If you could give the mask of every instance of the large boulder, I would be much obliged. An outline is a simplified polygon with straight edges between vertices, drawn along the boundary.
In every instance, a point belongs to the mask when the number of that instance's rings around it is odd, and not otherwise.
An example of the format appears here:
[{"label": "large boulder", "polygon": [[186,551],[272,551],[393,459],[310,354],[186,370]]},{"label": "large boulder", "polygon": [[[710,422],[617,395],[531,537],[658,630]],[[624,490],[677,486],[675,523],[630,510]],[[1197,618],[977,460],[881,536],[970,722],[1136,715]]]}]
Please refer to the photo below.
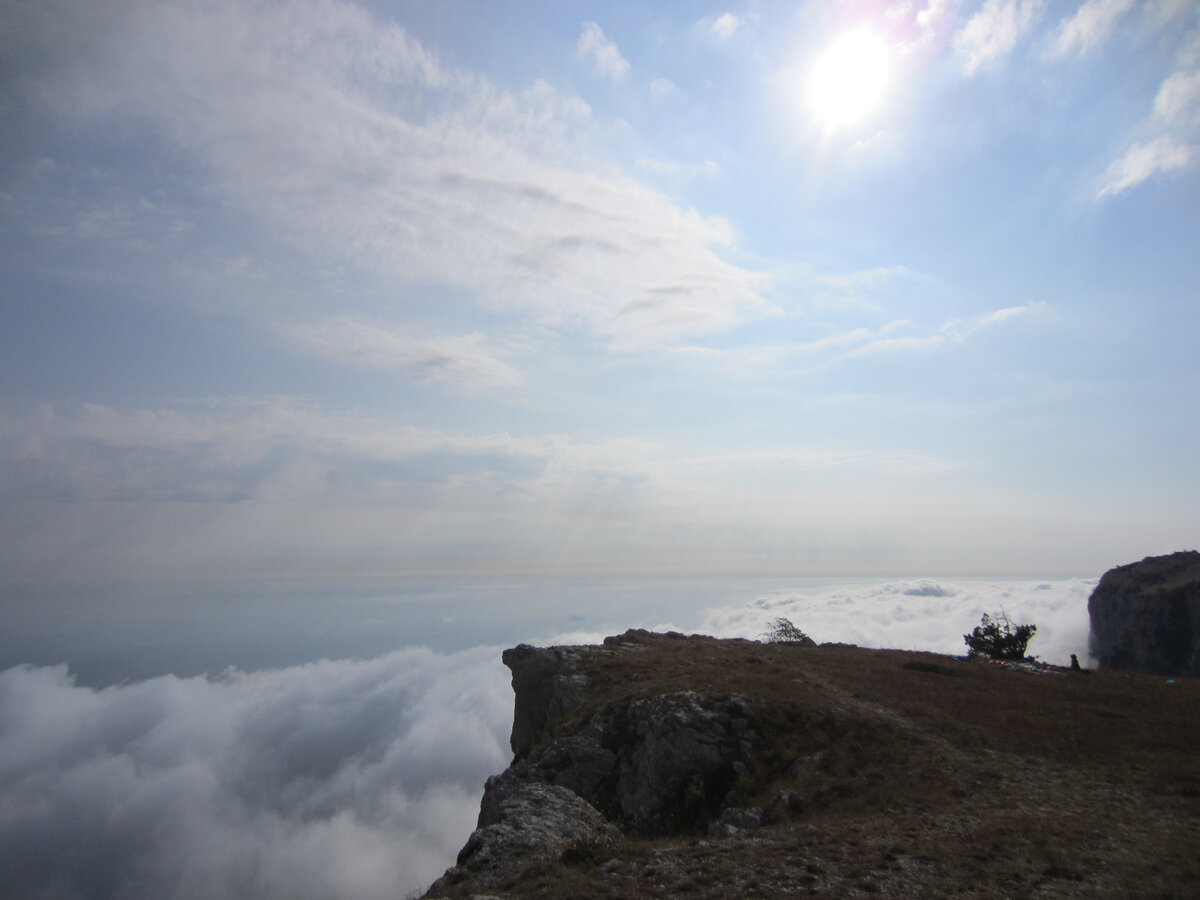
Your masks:
[{"label": "large boulder", "polygon": [[587,678],[578,671],[578,653],[574,648],[564,647],[543,648],[522,644],[503,652],[502,661],[512,672],[512,684],[515,696],[514,719],[510,742],[514,755],[519,759],[525,756],[550,723],[563,719],[575,712],[588,687]]},{"label": "large boulder", "polygon": [[1188,551],[1147,559],[1110,570],[1102,578],[1089,599],[1091,653],[1101,667],[1121,669],[1164,675],[1200,676],[1200,552]]}]

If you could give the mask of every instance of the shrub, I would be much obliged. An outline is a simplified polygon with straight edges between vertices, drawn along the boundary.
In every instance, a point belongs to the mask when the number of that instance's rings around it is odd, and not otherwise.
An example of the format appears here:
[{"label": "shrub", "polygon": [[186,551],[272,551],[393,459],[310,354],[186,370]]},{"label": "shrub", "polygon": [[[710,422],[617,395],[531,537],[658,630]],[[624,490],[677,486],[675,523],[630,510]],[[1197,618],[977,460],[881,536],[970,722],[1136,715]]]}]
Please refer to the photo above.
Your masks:
[{"label": "shrub", "polygon": [[792,643],[815,647],[815,642],[786,617],[779,617],[773,620],[763,636],[767,642],[776,643]]},{"label": "shrub", "polygon": [[922,661],[908,661],[903,664],[902,669],[935,674],[956,676],[961,673],[947,666],[937,663]]},{"label": "shrub", "polygon": [[1037,625],[1027,624],[1014,624],[1002,609],[998,616],[994,617],[986,613],[982,616],[981,624],[963,638],[971,656],[985,656],[992,659],[1007,660],[1019,660],[1025,658],[1027,645],[1037,630]]}]

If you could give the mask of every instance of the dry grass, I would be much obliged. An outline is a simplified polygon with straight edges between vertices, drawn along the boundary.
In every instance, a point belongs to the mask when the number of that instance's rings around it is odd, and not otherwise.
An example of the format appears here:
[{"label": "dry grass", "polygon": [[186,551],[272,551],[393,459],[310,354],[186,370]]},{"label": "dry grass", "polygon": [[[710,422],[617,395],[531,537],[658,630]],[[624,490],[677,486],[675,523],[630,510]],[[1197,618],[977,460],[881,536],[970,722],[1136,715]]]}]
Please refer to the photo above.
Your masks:
[{"label": "dry grass", "polygon": [[[694,835],[630,839],[605,847],[575,848],[561,860],[534,862],[500,881],[474,880],[457,886],[445,896],[493,893],[507,897],[1015,897],[1200,897],[1200,683],[1110,672],[1037,675],[989,664],[916,653],[654,636],[635,650],[597,649],[586,654],[584,666],[594,685],[590,708],[676,690],[694,690],[717,698],[737,694],[754,700],[754,726],[761,737],[733,805],[770,807],[782,790],[797,799],[771,807],[768,826],[728,838]],[[817,757],[807,765],[792,766],[800,757]]]}]

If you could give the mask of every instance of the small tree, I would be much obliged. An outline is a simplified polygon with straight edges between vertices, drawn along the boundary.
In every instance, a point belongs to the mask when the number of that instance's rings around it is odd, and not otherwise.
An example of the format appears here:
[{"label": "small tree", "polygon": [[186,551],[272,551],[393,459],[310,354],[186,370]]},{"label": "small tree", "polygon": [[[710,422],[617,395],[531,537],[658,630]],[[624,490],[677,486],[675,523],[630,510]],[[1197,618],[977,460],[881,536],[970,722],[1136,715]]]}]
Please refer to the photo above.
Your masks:
[{"label": "small tree", "polygon": [[1037,629],[1037,625],[1027,624],[1014,624],[1002,609],[998,616],[994,617],[986,613],[982,616],[981,624],[973,629],[972,633],[964,636],[964,640],[968,648],[970,656],[985,656],[992,659],[1007,660],[1019,660],[1025,658],[1027,646]]},{"label": "small tree", "polygon": [[792,643],[815,647],[815,642],[794,624],[789,618],[779,617],[773,620],[763,636],[767,642],[778,643]]}]

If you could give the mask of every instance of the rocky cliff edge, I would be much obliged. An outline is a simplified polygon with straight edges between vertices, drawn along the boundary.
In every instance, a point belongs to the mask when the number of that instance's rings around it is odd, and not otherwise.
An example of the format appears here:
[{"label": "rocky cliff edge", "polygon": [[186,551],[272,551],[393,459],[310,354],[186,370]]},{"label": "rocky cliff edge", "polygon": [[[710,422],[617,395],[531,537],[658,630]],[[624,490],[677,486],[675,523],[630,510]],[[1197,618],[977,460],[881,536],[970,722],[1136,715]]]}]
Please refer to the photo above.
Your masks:
[{"label": "rocky cliff edge", "polygon": [[1167,675],[1200,676],[1200,551],[1186,551],[1147,559],[1111,569],[1103,576],[1089,599],[1090,651],[1101,667]]},{"label": "rocky cliff edge", "polygon": [[487,781],[477,825],[454,865],[427,892],[426,898],[488,898],[864,896],[1089,897],[1189,896],[1200,879],[1200,757],[1200,683],[1113,672],[1026,671],[930,654],[837,646],[807,647],[630,631],[592,647],[516,647],[504,653],[516,689],[511,766]]}]

